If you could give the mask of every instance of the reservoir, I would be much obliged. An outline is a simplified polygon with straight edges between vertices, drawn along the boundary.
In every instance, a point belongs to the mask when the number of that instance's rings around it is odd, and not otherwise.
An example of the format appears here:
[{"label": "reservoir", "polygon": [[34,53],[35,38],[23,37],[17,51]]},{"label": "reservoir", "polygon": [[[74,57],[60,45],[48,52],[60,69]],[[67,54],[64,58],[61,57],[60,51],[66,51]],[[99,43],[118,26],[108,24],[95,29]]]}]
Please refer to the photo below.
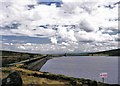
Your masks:
[{"label": "reservoir", "polygon": [[114,84],[118,84],[118,57],[106,56],[68,56],[64,57],[58,57],[48,60],[46,64],[42,67],[40,71],[44,72],[48,72],[56,74],[60,74],[72,77],[81,78],[90,79],[99,81],[103,81],[102,80],[100,77],[100,73],[108,73],[107,78],[105,78],[105,83]]}]

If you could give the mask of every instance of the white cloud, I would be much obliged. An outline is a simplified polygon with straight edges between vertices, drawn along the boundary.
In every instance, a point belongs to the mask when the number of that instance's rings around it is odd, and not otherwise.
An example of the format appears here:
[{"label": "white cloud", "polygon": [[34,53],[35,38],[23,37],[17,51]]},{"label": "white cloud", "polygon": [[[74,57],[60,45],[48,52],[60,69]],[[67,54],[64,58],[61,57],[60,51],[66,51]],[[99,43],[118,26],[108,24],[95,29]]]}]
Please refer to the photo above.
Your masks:
[{"label": "white cloud", "polygon": [[23,46],[18,46],[19,49],[23,50],[27,49]]},{"label": "white cloud", "polygon": [[[88,46],[90,51],[95,44],[98,48],[97,48],[98,50],[100,46],[104,47],[101,49],[111,49],[116,47],[111,47],[107,45],[101,44],[102,43],[107,43],[113,45],[111,42],[116,42],[117,38],[118,39],[117,35],[111,35],[108,33],[115,33],[118,29],[118,24],[116,20],[118,17],[118,9],[117,4],[113,9],[107,8],[104,7],[109,5],[113,6],[114,3],[118,2],[118,0],[97,0],[99,1],[91,0],[93,1],[85,0],[63,0],[63,2],[65,2],[61,8],[57,8],[54,6],[38,5],[36,1],[37,0],[22,0],[18,1],[14,0],[9,1],[7,0],[0,0],[0,5],[2,5],[0,8],[0,19],[0,27],[4,28],[2,27],[8,26],[13,24],[13,22],[19,23],[20,25],[14,29],[6,28],[2,29],[0,32],[3,35],[17,35],[35,37],[48,37],[54,45],[40,45],[34,46],[36,45],[29,46],[27,46],[32,44],[29,44],[29,43],[23,46],[22,45],[18,46],[16,46],[20,49],[28,50],[33,48],[32,46],[36,47],[36,52],[40,47],[44,50],[40,52],[48,51],[61,50],[64,47],[65,51],[70,50],[70,52],[75,51],[79,51],[78,47],[82,48],[81,49],[86,51],[86,49]],[[28,5],[35,5],[33,9],[28,10],[27,4]],[[48,25],[48,27],[46,28],[40,27],[40,25]],[[72,25],[76,26],[74,28],[69,26],[63,26],[65,25]],[[52,27],[52,25],[58,25],[58,28],[57,26]],[[90,42],[93,43],[91,46]],[[118,46],[114,44],[114,46],[116,46],[117,47]],[[49,46],[50,48],[45,48]],[[107,48],[103,48],[106,47],[109,47]],[[11,45],[14,46],[14,45],[15,44]]]},{"label": "white cloud", "polygon": [[89,18],[86,19],[82,20],[79,25],[80,27],[80,29],[82,29],[86,31],[86,32],[97,31],[99,29],[97,25],[95,24],[96,23],[90,20],[89,19]]},{"label": "white cloud", "polygon": [[51,37],[51,42],[55,44],[57,44],[57,39],[55,37]]},{"label": "white cloud", "polygon": [[59,27],[58,30],[58,36],[59,36],[63,39],[61,40],[72,41],[77,41],[77,40],[74,35],[74,31],[72,30],[67,30],[67,28],[65,27]]},{"label": "white cloud", "polygon": [[94,43],[79,43],[79,45],[73,44],[75,43],[68,44],[66,43],[62,43],[57,45],[51,44],[33,44],[33,42],[30,46],[28,43],[23,44],[25,43],[19,44],[14,44],[11,46],[5,43],[3,43],[3,49],[8,50],[13,49],[11,50],[23,51],[27,52],[42,53],[65,53],[70,52],[68,53],[73,52],[74,52],[78,53],[83,52],[99,51],[113,49],[117,49],[117,46],[115,46],[119,44],[116,42],[104,43],[100,43],[96,42]]}]

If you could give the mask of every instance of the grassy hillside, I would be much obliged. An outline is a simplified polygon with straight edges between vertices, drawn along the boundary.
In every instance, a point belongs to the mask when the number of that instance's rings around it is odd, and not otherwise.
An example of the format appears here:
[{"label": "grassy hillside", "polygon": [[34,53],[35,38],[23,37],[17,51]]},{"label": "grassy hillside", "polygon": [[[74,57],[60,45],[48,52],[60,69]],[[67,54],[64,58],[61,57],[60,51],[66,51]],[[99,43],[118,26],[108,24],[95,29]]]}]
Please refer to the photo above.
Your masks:
[{"label": "grassy hillside", "polygon": [[1,58],[2,62],[2,66],[5,66],[6,64],[15,63],[13,62],[18,62],[32,58],[34,58],[39,56],[40,57],[44,56],[40,54],[24,53],[20,52],[6,51],[0,51],[2,54],[2,60]]},{"label": "grassy hillside", "polygon": [[98,55],[100,56],[101,55],[115,56],[120,56],[120,49],[113,49],[115,50],[102,51],[100,52],[88,53],[88,55],[94,55],[92,56]]},{"label": "grassy hillside", "polygon": [[82,53],[67,53],[63,55],[66,56],[120,56],[120,49],[115,49],[113,50],[104,51],[96,52]]}]

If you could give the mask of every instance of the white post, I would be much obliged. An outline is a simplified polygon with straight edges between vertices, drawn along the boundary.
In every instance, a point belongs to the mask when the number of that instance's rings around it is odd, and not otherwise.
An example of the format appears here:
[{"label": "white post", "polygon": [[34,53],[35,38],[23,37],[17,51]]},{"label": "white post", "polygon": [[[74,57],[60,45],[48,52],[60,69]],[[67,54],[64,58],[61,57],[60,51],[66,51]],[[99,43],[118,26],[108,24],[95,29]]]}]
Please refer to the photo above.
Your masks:
[{"label": "white post", "polygon": [[102,78],[102,83],[106,82],[105,81],[104,82],[105,78],[107,78],[108,74],[106,73],[100,73],[100,78]]}]

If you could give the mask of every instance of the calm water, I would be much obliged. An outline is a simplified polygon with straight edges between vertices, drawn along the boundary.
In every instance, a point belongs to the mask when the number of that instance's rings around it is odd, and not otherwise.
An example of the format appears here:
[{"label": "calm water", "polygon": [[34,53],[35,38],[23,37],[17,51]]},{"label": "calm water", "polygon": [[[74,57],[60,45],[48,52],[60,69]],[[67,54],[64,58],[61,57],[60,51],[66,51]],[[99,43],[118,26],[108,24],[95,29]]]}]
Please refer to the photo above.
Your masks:
[{"label": "calm water", "polygon": [[48,61],[41,69],[40,71],[44,71],[53,73],[57,74],[61,74],[74,77],[81,78],[91,79],[94,80],[100,81],[103,79],[101,79],[99,74],[103,72],[107,72],[108,74],[108,78],[105,79],[105,82],[108,83],[118,83],[118,57],[113,57],[99,56],[95,57],[97,56],[71,56],[69,57],[59,57],[49,60]]}]

